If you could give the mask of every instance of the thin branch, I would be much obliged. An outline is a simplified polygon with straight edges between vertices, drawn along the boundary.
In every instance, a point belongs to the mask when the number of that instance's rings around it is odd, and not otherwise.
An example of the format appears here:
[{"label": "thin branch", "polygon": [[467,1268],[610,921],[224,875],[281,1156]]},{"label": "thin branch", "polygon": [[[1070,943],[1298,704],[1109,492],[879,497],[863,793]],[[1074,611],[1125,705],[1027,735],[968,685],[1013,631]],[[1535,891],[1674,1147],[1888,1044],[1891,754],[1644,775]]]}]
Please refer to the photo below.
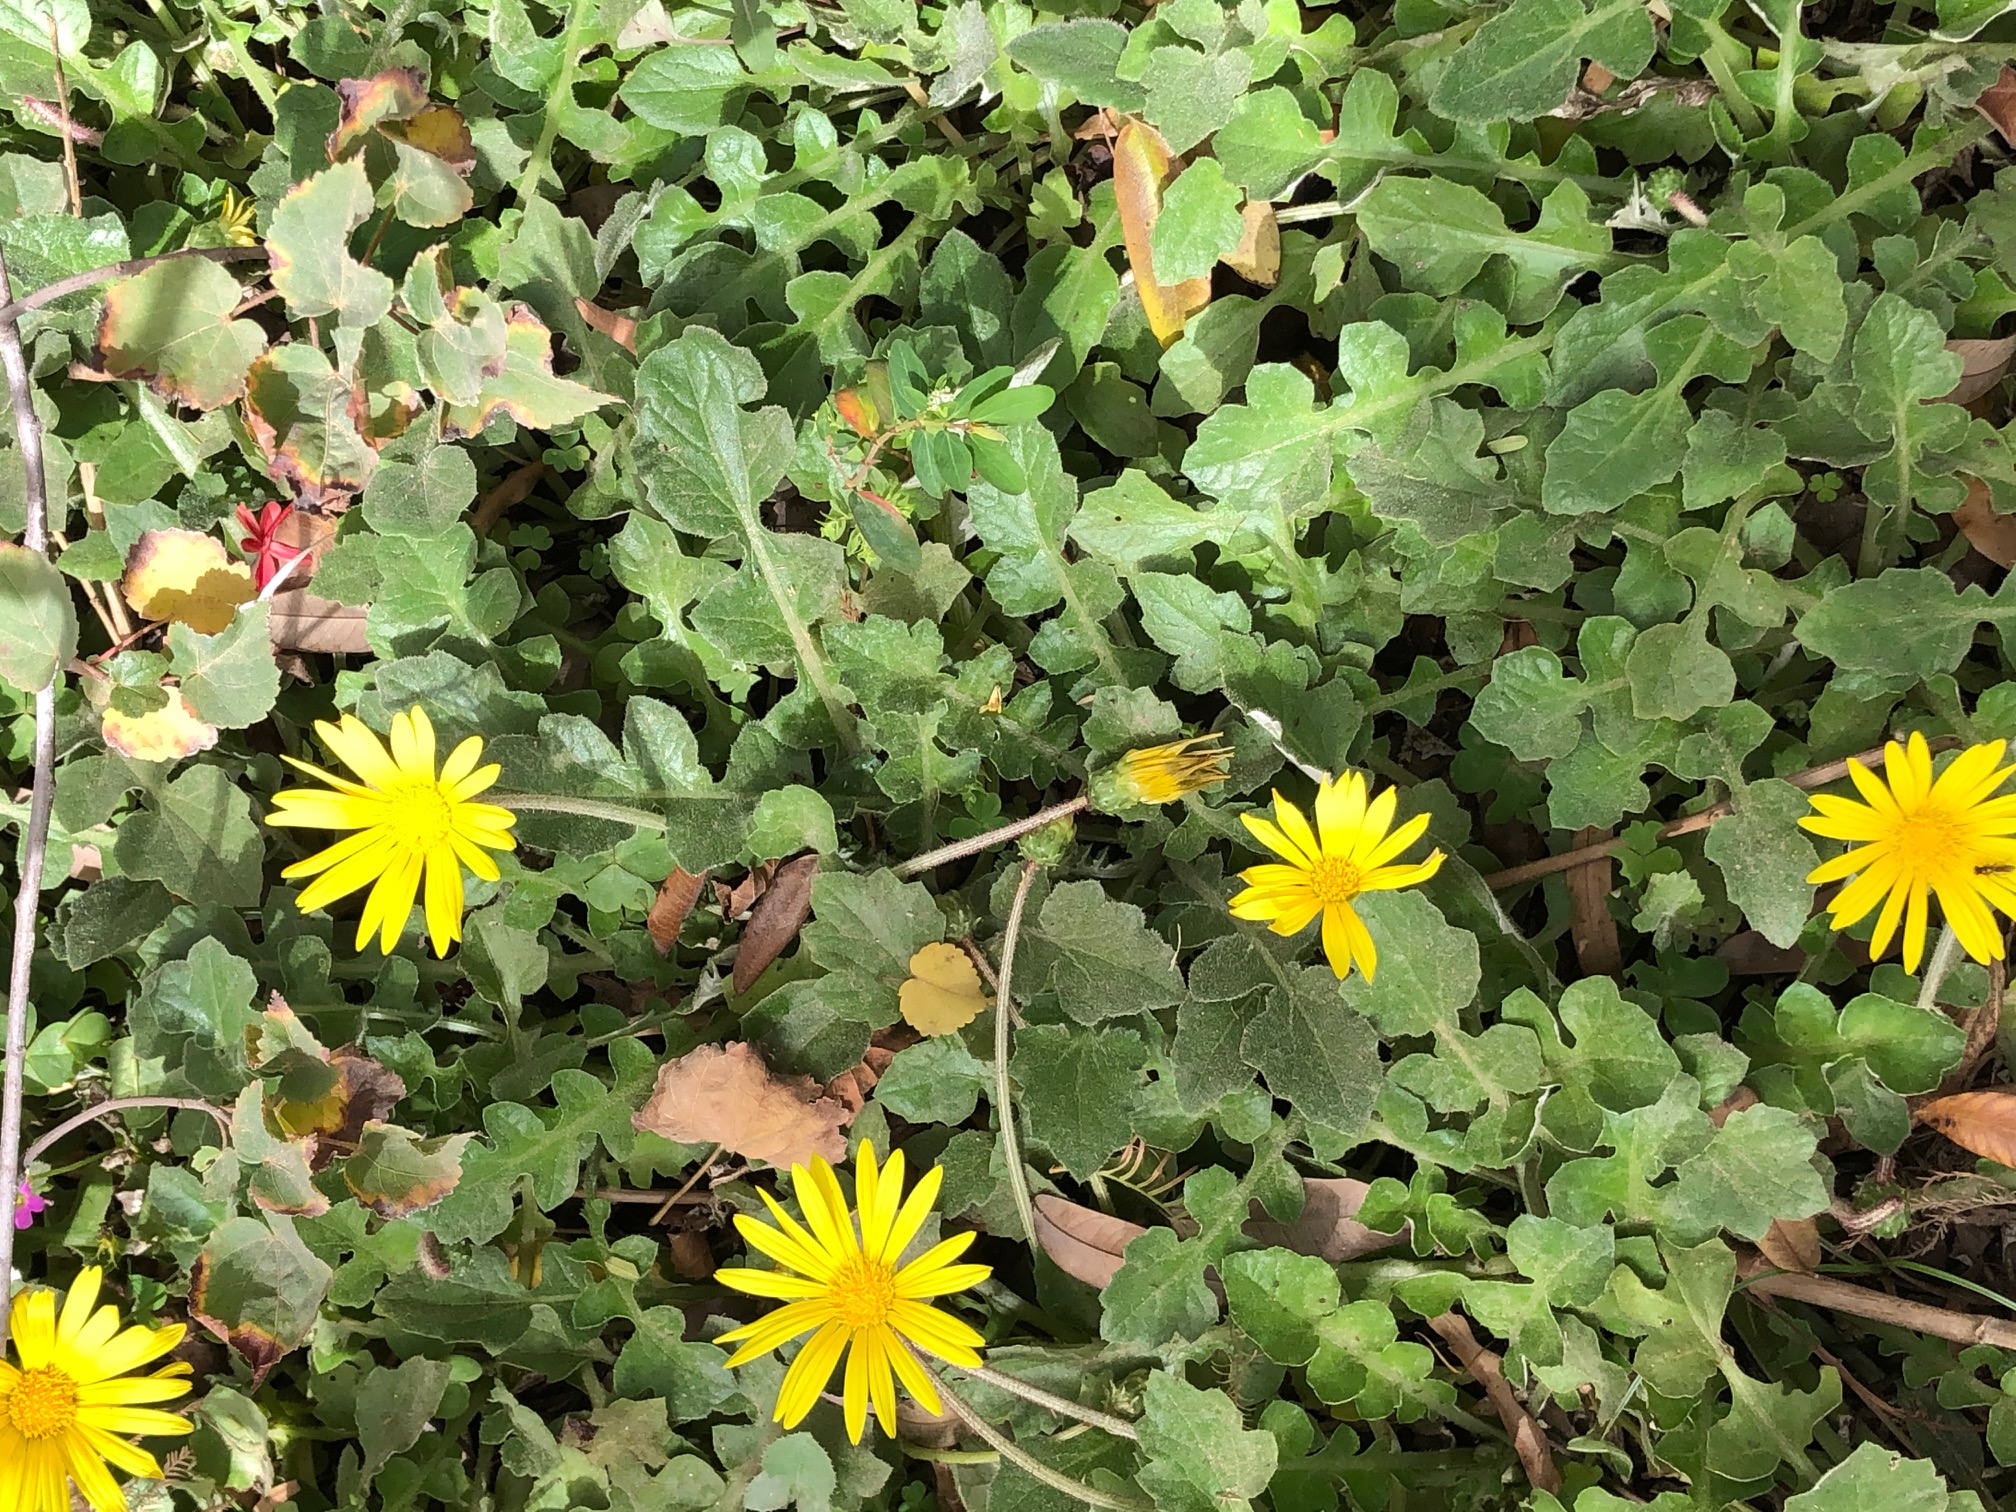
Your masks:
[{"label": "thin branch", "polygon": [[[1500,891],[1602,859],[1614,853],[1624,842],[1619,838],[1583,846],[1485,876],[1485,885],[1493,891]],[[1884,767],[1886,747],[1877,747],[1850,758],[1829,762],[1792,774],[1781,779],[1804,791],[1826,786],[1849,774],[1849,761],[1854,761],[1873,771]],[[1658,838],[1667,839],[1705,829],[1733,812],[1733,804],[1726,800],[1695,814],[1671,821],[1660,828]],[[1935,753],[1959,744],[1957,736],[1940,736],[1927,742]]]},{"label": "thin branch", "polygon": [[23,315],[66,296],[116,279],[140,273],[160,264],[198,256],[219,262],[266,261],[269,255],[263,247],[224,247],[220,248],[192,248],[110,264],[57,280],[15,300],[8,286],[6,300],[0,300],[0,326],[11,327]]},{"label": "thin branch", "polygon": [[935,1383],[945,1406],[969,1430],[1030,1478],[1086,1505],[1121,1512],[1149,1512],[1146,1503],[1088,1486],[1040,1462],[983,1419],[940,1376]]},{"label": "thin branch", "polygon": [[75,132],[69,109],[69,90],[61,56],[61,42],[53,4],[46,16],[56,94],[55,103],[60,120],[65,177],[71,216],[82,217],[81,192],[77,161]]},{"label": "thin branch", "polygon": [[717,1143],[701,1160],[690,1177],[655,1209],[649,1223],[653,1226],[663,1222],[711,1169],[712,1165],[726,1149],[725,1143]]},{"label": "thin branch", "polygon": [[1760,1295],[1782,1297],[1964,1345],[1983,1343],[2006,1349],[2016,1349],[2016,1323],[1903,1300],[1830,1277],[1771,1271],[1760,1257],[1741,1262],[1739,1271],[1751,1277],[1743,1290]]},{"label": "thin branch", "polygon": [[1036,861],[1026,861],[1013,898],[1002,943],[994,1042],[995,1110],[1000,1129],[1003,1159],[1019,1218],[1029,1241],[1035,1244],[1037,1235],[1032,1199],[1020,1153],[1009,1068],[1012,968],[1025,905],[1039,867]]},{"label": "thin branch", "polygon": [[1479,1343],[1466,1318],[1453,1311],[1426,1319],[1428,1327],[1446,1342],[1473,1380],[1482,1388],[1508,1434],[1531,1486],[1538,1490],[1557,1493],[1563,1485],[1545,1431],[1520,1400],[1503,1373],[1501,1357]]},{"label": "thin branch", "polygon": [[[0,1084],[0,1299],[11,1290],[15,1211],[21,1177],[22,1108],[28,1043],[27,1026],[43,867],[54,795],[55,687],[61,668],[34,697],[33,774],[29,814],[21,848],[7,1002],[4,1084]],[[12,292],[4,256],[0,253],[0,356],[12,402],[27,508],[22,544],[27,550],[47,556],[49,522],[41,428],[15,316],[11,314]],[[9,1326],[9,1308],[0,1305],[0,1350],[4,1350]]]},{"label": "thin branch", "polygon": [[112,1113],[143,1108],[159,1108],[204,1112],[217,1123],[222,1139],[228,1144],[231,1131],[230,1116],[214,1105],[199,1099],[151,1096],[136,1096],[109,1099],[72,1116],[38,1138],[23,1154],[20,1167],[25,1171],[49,1148],[70,1132]]},{"label": "thin branch", "polygon": [[901,863],[893,869],[899,878],[907,878],[936,867],[975,854],[1043,828],[1059,819],[1081,812],[1089,806],[1089,798],[1082,795],[980,835],[953,842]]}]

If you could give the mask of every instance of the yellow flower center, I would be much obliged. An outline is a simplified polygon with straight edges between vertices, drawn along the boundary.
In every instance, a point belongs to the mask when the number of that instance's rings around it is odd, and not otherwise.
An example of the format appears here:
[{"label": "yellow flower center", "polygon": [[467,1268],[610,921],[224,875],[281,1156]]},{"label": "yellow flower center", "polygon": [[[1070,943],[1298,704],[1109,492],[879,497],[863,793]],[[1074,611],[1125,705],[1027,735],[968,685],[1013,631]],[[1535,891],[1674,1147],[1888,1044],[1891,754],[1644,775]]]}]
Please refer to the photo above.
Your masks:
[{"label": "yellow flower center", "polygon": [[56,1437],[71,1429],[77,1420],[78,1389],[74,1381],[62,1371],[46,1367],[24,1373],[14,1390],[0,1402],[0,1411],[16,1432],[31,1441]]},{"label": "yellow flower center", "polygon": [[1967,816],[1946,806],[1927,802],[1926,806],[1902,812],[1887,839],[1898,859],[1910,872],[1928,878],[1936,872],[1971,872],[1979,862],[1990,859],[1981,844],[1981,837],[1966,821]]},{"label": "yellow flower center", "polygon": [[454,830],[453,820],[456,806],[442,786],[436,781],[425,780],[405,783],[383,790],[386,811],[383,823],[397,832],[400,838],[412,849],[423,849],[444,844]]},{"label": "yellow flower center", "polygon": [[1349,902],[1363,890],[1363,877],[1358,867],[1343,858],[1324,856],[1319,858],[1307,874],[1309,888],[1317,900],[1327,907],[1338,906]]},{"label": "yellow flower center", "polygon": [[830,1297],[839,1321],[851,1330],[858,1332],[887,1324],[898,1299],[895,1268],[888,1263],[865,1255],[852,1256],[841,1264],[830,1283]]}]

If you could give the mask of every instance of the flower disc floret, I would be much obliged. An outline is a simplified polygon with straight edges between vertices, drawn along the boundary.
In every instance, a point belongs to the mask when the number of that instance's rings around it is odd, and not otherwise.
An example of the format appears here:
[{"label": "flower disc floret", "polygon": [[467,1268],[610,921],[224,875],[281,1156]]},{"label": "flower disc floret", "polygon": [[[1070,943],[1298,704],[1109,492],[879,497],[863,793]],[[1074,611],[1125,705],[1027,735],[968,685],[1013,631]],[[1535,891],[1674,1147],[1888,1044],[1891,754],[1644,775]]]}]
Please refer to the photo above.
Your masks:
[{"label": "flower disc floret", "polygon": [[720,1342],[742,1345],[727,1363],[739,1366],[810,1332],[785,1374],[773,1416],[789,1429],[806,1417],[844,1357],[843,1411],[849,1437],[859,1443],[871,1407],[884,1433],[895,1433],[896,1381],[933,1414],[942,1411],[941,1398],[912,1347],[958,1366],[978,1367],[982,1337],[967,1324],[928,1302],[971,1288],[992,1274],[988,1266],[957,1262],[976,1237],[971,1231],[946,1239],[904,1264],[901,1258],[933,1210],[943,1175],[934,1167],[903,1197],[904,1155],[894,1151],[878,1170],[873,1144],[862,1142],[851,1211],[832,1167],[822,1158],[792,1168],[793,1186],[805,1219],[801,1224],[767,1193],[763,1195],[777,1226],[740,1214],[735,1224],[749,1246],[780,1264],[783,1270],[721,1269],[715,1279],[742,1292],[785,1302],[766,1317],[722,1335]]},{"label": "flower disc floret", "polygon": [[1274,933],[1291,936],[1320,918],[1323,948],[1335,975],[1341,979],[1356,965],[1369,981],[1377,971],[1377,946],[1352,904],[1362,893],[1410,887],[1434,876],[1445,858],[1439,848],[1417,864],[1393,864],[1426,830],[1429,816],[1419,815],[1394,828],[1398,792],[1390,787],[1373,798],[1365,777],[1355,772],[1321,780],[1314,804],[1315,823],[1276,791],[1273,822],[1249,813],[1240,816],[1250,833],[1283,860],[1250,868],[1239,874],[1248,887],[1229,901],[1234,917],[1267,922]]},{"label": "flower disc floret", "polygon": [[277,792],[269,825],[355,831],[347,838],[283,870],[284,878],[314,878],[298,900],[303,911],[322,907],[370,886],[355,940],[360,950],[375,933],[387,955],[402,933],[424,882],[424,918],[436,955],[446,956],[450,943],[460,939],[465,899],[463,866],[485,881],[497,881],[501,872],[488,852],[512,849],[515,816],[508,808],[472,801],[495,783],[500,767],[479,764],[484,742],[475,735],[461,742],[436,769],[436,735],[424,711],[416,706],[392,720],[390,750],[362,721],[347,713],[339,723],[318,722],[316,729],[324,743],[360,780],[352,781],[288,756],[291,765],[328,784],[331,791],[305,789]]},{"label": "flower disc floret", "polygon": [[93,1266],[81,1272],[58,1311],[56,1293],[44,1290],[23,1292],[12,1304],[11,1331],[17,1364],[0,1361],[0,1512],[70,1512],[72,1484],[96,1512],[123,1512],[127,1502],[111,1468],[157,1480],[163,1472],[153,1455],[128,1441],[131,1436],[183,1435],[192,1431],[189,1420],[152,1406],[187,1394],[188,1366],[175,1362],[141,1376],[133,1373],[171,1351],[185,1335],[182,1326],[121,1328],[115,1307],[97,1307],[103,1273]]},{"label": "flower disc floret", "polygon": [[1853,926],[1879,906],[1870,946],[1872,958],[1884,956],[1902,926],[1904,969],[1915,974],[1923,957],[1931,899],[1936,897],[1946,922],[1970,957],[1982,963],[2005,958],[2004,931],[1995,914],[2016,918],[2016,797],[1998,792],[2016,766],[2003,765],[2004,741],[1977,744],[1960,752],[1935,778],[1931,749],[1922,734],[1913,734],[1906,743],[1888,742],[1881,777],[1851,757],[1847,772],[1862,800],[1818,792],[1809,799],[1817,813],[1798,822],[1810,832],[1847,843],[1850,848],[1811,871],[1809,883],[1845,882],[1828,904],[1831,924],[1838,930]]}]

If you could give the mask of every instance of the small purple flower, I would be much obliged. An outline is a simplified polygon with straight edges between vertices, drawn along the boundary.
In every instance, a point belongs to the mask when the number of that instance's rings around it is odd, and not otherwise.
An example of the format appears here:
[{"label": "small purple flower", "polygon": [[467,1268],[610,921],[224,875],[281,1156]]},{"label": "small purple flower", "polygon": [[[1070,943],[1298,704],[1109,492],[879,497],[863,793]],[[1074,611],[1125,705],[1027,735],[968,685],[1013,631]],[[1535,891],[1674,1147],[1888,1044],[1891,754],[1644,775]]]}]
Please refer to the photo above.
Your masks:
[{"label": "small purple flower", "polygon": [[35,1216],[47,1209],[47,1202],[34,1192],[28,1181],[24,1179],[17,1195],[14,1213],[14,1225],[17,1230],[26,1230],[34,1223]]}]

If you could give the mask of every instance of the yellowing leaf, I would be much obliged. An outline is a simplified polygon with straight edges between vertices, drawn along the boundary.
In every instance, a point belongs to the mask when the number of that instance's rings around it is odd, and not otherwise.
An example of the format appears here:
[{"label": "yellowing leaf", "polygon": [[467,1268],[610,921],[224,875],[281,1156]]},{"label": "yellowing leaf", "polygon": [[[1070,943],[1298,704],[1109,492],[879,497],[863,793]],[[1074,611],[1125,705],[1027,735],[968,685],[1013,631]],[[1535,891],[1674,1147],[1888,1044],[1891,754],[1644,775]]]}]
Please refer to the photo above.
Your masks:
[{"label": "yellowing leaf", "polygon": [[161,263],[108,289],[98,335],[98,365],[113,377],[143,379],[159,394],[196,409],[213,410],[244,393],[248,367],[266,345],[266,334],[256,322],[231,317],[244,292],[229,272],[208,259],[187,258]]},{"label": "yellowing leaf", "polygon": [[251,567],[229,559],[222,544],[212,535],[180,528],[144,531],[128,555],[121,589],[132,608],[147,620],[179,622],[202,634],[218,634],[229,625],[238,606],[257,597]]},{"label": "yellowing leaf", "polygon": [[1210,302],[1211,292],[1209,277],[1192,279],[1165,286],[1156,280],[1150,248],[1151,233],[1161,211],[1163,190],[1174,175],[1172,156],[1160,133],[1144,123],[1130,119],[1123,125],[1114,147],[1114,187],[1129,262],[1151,331],[1165,350],[1181,337],[1188,320]]},{"label": "yellowing leaf", "polygon": [[187,708],[179,689],[170,687],[166,706],[138,716],[121,714],[109,705],[102,713],[101,731],[108,748],[132,760],[159,762],[177,760],[211,748],[218,741],[218,729],[194,717]]},{"label": "yellowing leaf", "polygon": [[926,1036],[950,1035],[971,1022],[988,1005],[976,969],[960,947],[946,943],[932,943],[915,952],[909,963],[910,976],[898,989],[901,1014],[910,1026]]},{"label": "yellowing leaf", "polygon": [[354,143],[385,121],[407,121],[423,109],[427,102],[426,78],[419,69],[408,67],[392,68],[369,78],[338,80],[335,87],[341,105],[338,128],[326,141],[330,160],[338,160]]},{"label": "yellowing leaf", "polygon": [[1264,288],[1272,288],[1279,281],[1281,262],[1280,234],[1274,207],[1269,201],[1247,201],[1240,212],[1244,228],[1239,246],[1221,257],[1221,261],[1241,277]]}]

